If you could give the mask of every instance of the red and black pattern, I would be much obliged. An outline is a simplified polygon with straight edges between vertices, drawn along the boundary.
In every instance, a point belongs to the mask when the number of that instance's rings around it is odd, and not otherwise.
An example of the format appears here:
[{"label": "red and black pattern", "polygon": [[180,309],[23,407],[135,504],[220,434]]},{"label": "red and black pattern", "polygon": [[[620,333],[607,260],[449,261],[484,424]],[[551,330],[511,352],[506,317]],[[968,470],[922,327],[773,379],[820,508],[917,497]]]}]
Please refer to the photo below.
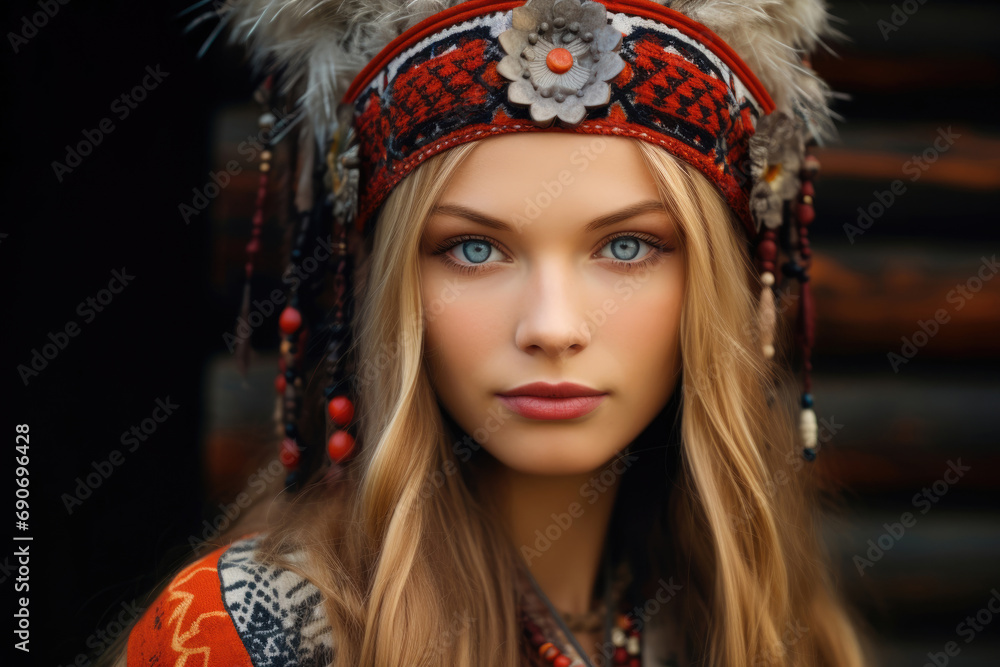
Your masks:
[{"label": "red and black pattern", "polygon": [[[610,104],[589,110],[584,120],[576,127],[539,127],[531,120],[528,108],[510,104],[507,99],[508,82],[495,68],[506,54],[494,35],[510,18],[510,11],[497,11],[484,5],[481,13],[438,37],[425,26],[413,36],[419,41],[390,44],[398,55],[370,77],[360,92],[352,85],[361,158],[361,187],[357,225],[370,233],[379,207],[398,182],[428,157],[464,142],[513,131],[559,131],[636,137],[657,144],[690,163],[716,184],[751,233],[755,230],[748,208],[748,143],[759,115],[770,110],[770,99],[757,100],[736,90],[755,90],[764,97],[760,85],[739,62],[741,87],[728,65],[734,56],[726,50],[726,60],[720,60],[718,39],[708,31],[690,31],[690,20],[685,18],[687,33],[672,26],[651,25],[650,19],[618,14],[613,25],[627,25],[619,52],[626,65],[611,82]],[[653,5],[658,13],[673,12],[653,3],[638,3]]]}]

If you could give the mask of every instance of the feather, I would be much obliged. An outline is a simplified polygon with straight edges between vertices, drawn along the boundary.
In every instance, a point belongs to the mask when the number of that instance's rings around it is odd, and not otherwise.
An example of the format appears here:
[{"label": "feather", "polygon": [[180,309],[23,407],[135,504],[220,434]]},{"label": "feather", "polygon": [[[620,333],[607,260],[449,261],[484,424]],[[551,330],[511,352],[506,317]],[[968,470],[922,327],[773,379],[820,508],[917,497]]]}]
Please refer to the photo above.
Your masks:
[{"label": "feather", "polygon": [[[455,0],[228,0],[208,13],[220,16],[220,24],[229,24],[229,42],[245,44],[255,71],[263,72],[275,67],[283,73],[280,90],[305,108],[318,144],[325,145],[337,130],[337,104],[355,77],[390,41],[420,21],[461,1]],[[832,26],[823,0],[659,0],[663,5],[687,15],[715,32],[739,54],[768,90],[780,113],[799,119],[804,130],[819,142],[835,136],[829,105],[832,95],[826,85],[801,60],[818,47],[828,48],[823,40],[841,36]]]},{"label": "feather", "polygon": [[828,49],[824,39],[839,39],[844,36],[832,27],[830,17],[822,0],[748,0],[740,3],[727,0],[666,0],[663,4],[684,14],[710,28],[740,55],[771,95],[779,112],[799,119],[818,143],[832,138],[836,135],[829,107],[832,95],[827,85],[801,62],[804,58],[821,46]]}]

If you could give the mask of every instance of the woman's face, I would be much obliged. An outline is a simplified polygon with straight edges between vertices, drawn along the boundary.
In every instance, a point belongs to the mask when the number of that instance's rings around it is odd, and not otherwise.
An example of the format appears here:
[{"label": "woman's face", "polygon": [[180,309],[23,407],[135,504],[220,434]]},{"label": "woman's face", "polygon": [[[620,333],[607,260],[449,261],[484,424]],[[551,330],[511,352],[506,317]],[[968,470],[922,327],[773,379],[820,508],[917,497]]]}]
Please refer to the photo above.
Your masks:
[{"label": "woman's face", "polygon": [[[639,434],[667,403],[681,366],[678,337],[686,265],[675,224],[661,205],[656,186],[636,147],[628,139],[570,133],[511,133],[480,141],[451,181],[423,231],[420,253],[421,290],[426,324],[425,359],[430,379],[441,403],[458,425],[503,464],[520,472],[538,474],[578,474],[600,468]],[[595,397],[554,397],[544,388],[527,388],[524,397],[504,396],[529,383],[576,383]]]}]

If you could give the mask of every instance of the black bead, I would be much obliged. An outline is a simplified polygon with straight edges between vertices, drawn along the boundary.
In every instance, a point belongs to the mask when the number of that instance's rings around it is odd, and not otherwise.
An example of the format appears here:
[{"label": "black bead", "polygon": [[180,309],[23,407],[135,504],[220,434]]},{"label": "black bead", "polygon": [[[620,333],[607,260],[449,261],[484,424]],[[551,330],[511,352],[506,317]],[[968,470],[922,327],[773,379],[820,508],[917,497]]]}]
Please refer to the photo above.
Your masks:
[{"label": "black bead", "polygon": [[802,454],[803,452],[803,458],[807,461],[811,462],[815,460],[817,455],[815,449],[809,448],[804,448]]},{"label": "black bead", "polygon": [[790,262],[783,263],[782,268],[782,273],[787,277],[801,279],[801,275],[803,271],[802,266],[795,262]]}]

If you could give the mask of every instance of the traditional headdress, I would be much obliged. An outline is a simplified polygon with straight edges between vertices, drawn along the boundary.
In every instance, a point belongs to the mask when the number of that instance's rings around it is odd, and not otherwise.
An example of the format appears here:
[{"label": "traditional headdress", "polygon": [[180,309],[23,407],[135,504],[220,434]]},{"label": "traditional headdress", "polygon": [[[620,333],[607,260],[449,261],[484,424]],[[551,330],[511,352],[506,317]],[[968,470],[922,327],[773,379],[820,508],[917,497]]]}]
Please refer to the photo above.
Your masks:
[{"label": "traditional headdress", "polygon": [[[655,143],[700,171],[719,189],[743,227],[761,274],[759,329],[763,355],[774,356],[775,300],[779,246],[787,256],[780,273],[800,283],[798,339],[805,365],[801,420],[804,457],[814,459],[818,439],[810,385],[810,350],[813,338],[808,227],[813,220],[813,180],[819,165],[807,148],[833,135],[829,89],[811,70],[806,56],[832,32],[822,0],[663,0],[468,0],[229,0],[198,18],[221,17],[208,43],[227,26],[232,41],[244,42],[261,77],[262,131],[271,144],[263,151],[244,296],[244,316],[249,306],[253,259],[258,250],[273,144],[299,123],[299,141],[291,147],[299,166],[294,198],[298,230],[286,274],[298,276],[279,321],[283,336],[277,412],[283,438],[281,458],[291,472],[288,486],[297,487],[329,457],[333,475],[352,450],[352,371],[349,360],[353,255],[348,246],[348,230],[372,234],[381,205],[394,187],[425,159],[462,143],[509,132],[557,131],[632,137]],[[324,341],[322,363],[330,381],[325,393],[328,426],[326,446],[305,441],[299,431],[307,339]],[[316,255],[334,272],[334,299],[320,308],[314,297],[324,270],[316,271]],[[290,110],[273,103],[275,96],[293,106]]]}]

